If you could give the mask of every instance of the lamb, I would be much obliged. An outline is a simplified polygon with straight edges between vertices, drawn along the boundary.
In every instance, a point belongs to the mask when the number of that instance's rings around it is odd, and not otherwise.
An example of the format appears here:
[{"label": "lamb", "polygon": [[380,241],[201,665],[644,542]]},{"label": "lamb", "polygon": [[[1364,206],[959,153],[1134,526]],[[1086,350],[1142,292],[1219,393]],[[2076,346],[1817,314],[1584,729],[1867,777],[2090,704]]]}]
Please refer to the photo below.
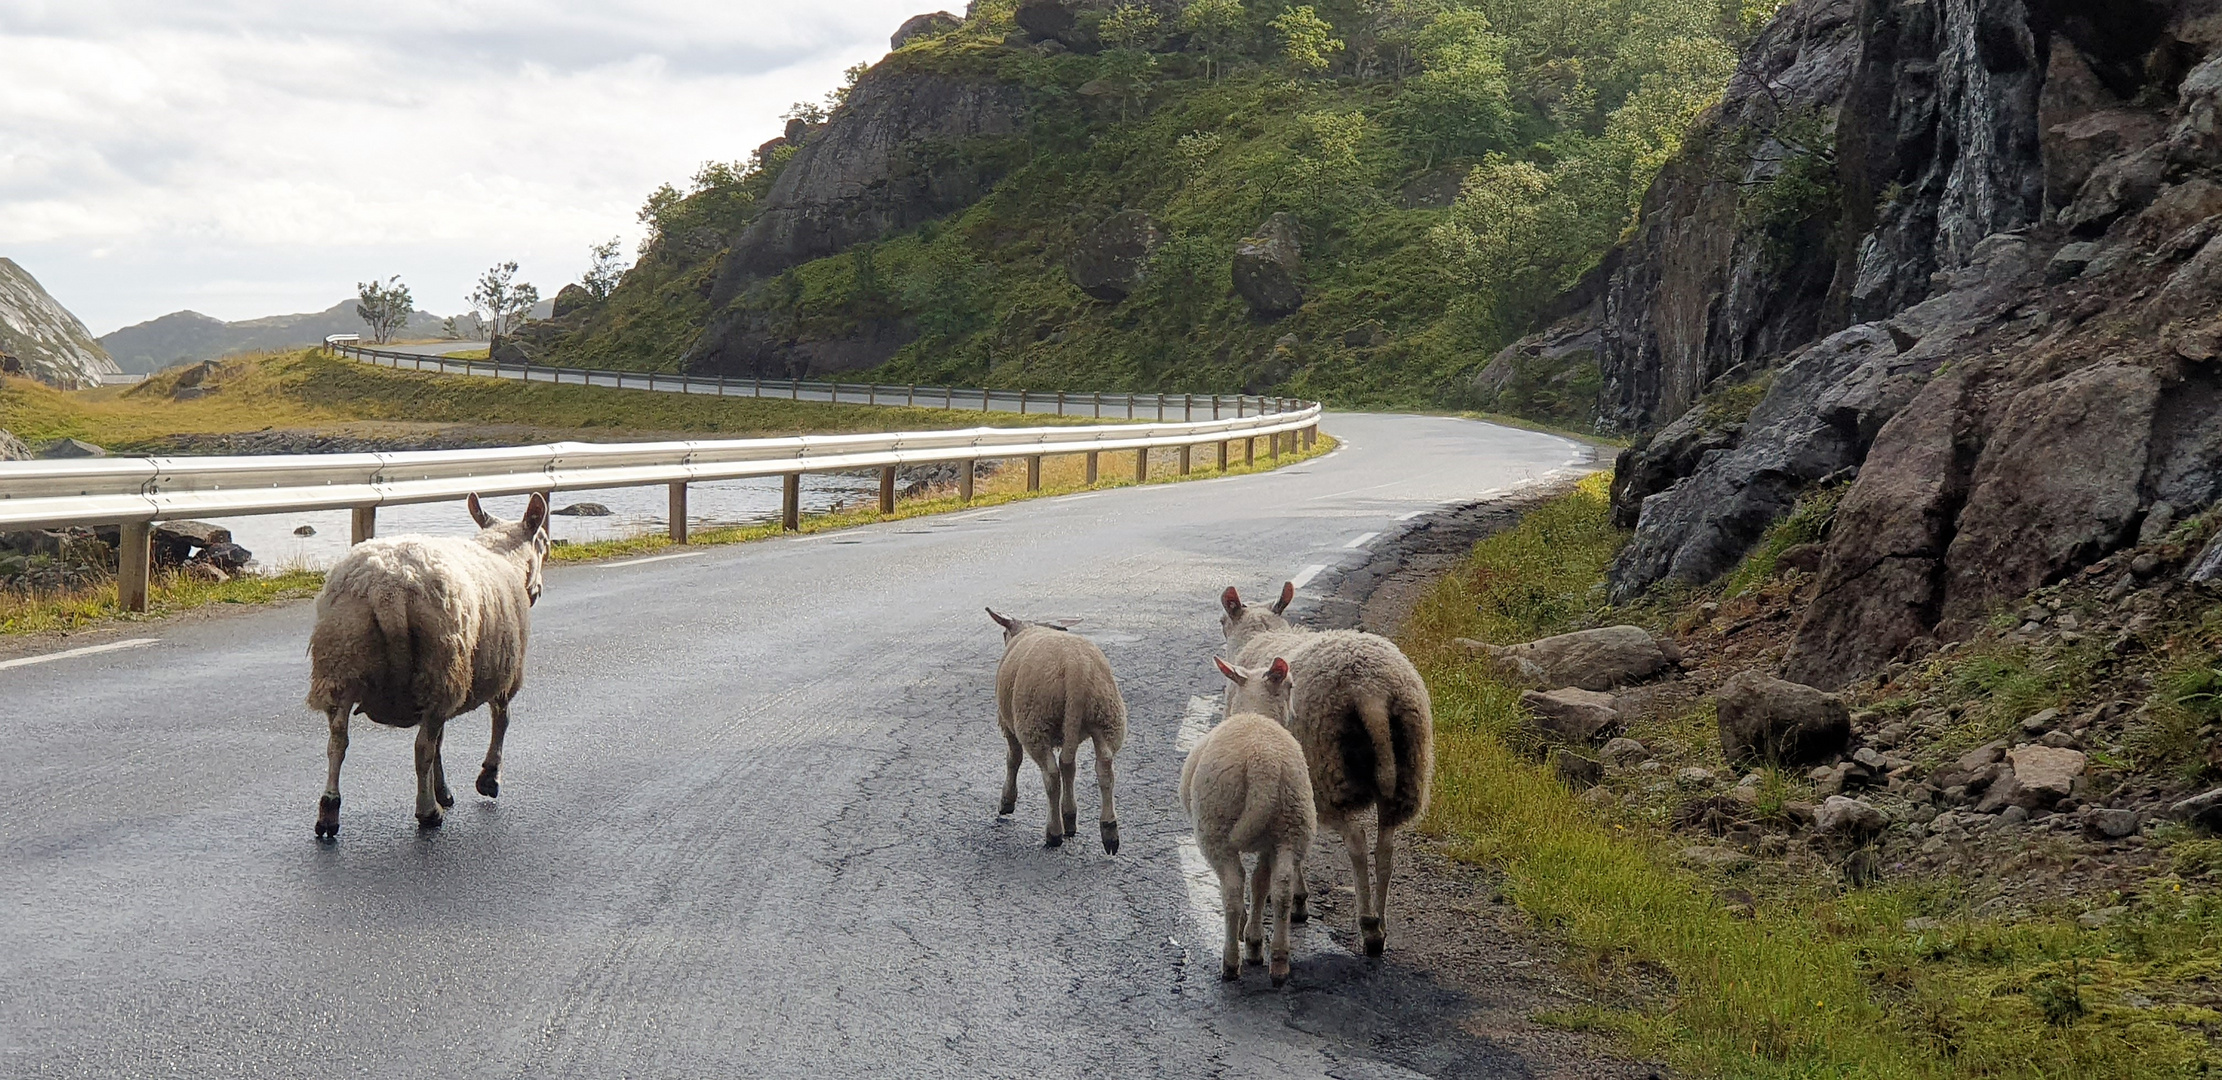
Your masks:
[{"label": "lamb", "polygon": [[[1251,963],[1263,959],[1263,911],[1269,897],[1275,914],[1269,974],[1274,987],[1289,977],[1291,908],[1303,877],[1303,860],[1316,828],[1314,800],[1303,749],[1285,727],[1291,700],[1290,668],[1286,661],[1276,657],[1265,669],[1241,669],[1218,660],[1218,667],[1230,682],[1224,719],[1198,742],[1182,768],[1180,800],[1195,826],[1199,849],[1219,877],[1225,914],[1222,977],[1230,981],[1240,978],[1239,932]],[[1256,867],[1251,876],[1247,920],[1244,911],[1244,871],[1242,855],[1256,854]]]},{"label": "lamb", "polygon": [[1095,772],[1100,794],[1100,830],[1105,852],[1116,855],[1120,847],[1113,795],[1113,759],[1125,738],[1127,713],[1110,665],[1098,646],[1058,627],[1007,618],[988,608],[988,614],[1003,628],[1006,650],[997,670],[998,722],[1008,747],[1006,779],[998,811],[1003,816],[1015,812],[1018,771],[1022,756],[1031,757],[1041,772],[1049,807],[1044,846],[1055,848],[1076,831],[1075,785],[1078,747],[1083,740],[1092,742],[1096,760]]},{"label": "lamb", "polygon": [[[1285,584],[1279,600],[1267,610],[1243,603],[1233,586],[1222,594],[1222,630],[1240,665],[1256,666],[1275,656],[1287,659],[1294,677],[1290,731],[1304,748],[1320,821],[1344,837],[1357,883],[1358,922],[1366,954],[1381,955],[1385,945],[1386,899],[1393,868],[1395,830],[1425,812],[1432,772],[1432,717],[1429,690],[1411,663],[1393,643],[1376,635],[1353,631],[1313,632],[1292,627],[1283,615],[1294,594],[1293,584]],[[1370,869],[1363,821],[1353,818],[1371,808],[1378,828]],[[1300,880],[1293,910],[1298,922],[1305,918],[1308,895]]]},{"label": "lamb", "polygon": [[441,753],[445,722],[487,704],[493,721],[490,743],[476,786],[484,797],[498,797],[500,764],[511,700],[522,686],[530,609],[542,592],[542,566],[550,546],[546,497],[533,494],[522,521],[504,522],[486,514],[474,493],[466,503],[481,531],[473,538],[392,537],[359,543],[332,569],[316,603],[316,623],[309,642],[312,665],[308,705],[325,713],[329,727],[327,786],[318,806],[317,837],[336,838],[340,804],[339,775],[349,741],[349,722],[356,711],[383,725],[416,729],[417,819],[421,829],[439,828],[454,800],[444,776]]}]

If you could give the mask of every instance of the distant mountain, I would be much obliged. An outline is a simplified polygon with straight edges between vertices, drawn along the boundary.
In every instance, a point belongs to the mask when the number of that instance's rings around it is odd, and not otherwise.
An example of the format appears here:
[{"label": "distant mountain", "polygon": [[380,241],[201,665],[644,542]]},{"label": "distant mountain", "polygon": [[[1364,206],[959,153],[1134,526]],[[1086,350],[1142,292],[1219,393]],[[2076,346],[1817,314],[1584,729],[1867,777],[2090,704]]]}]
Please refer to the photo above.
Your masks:
[{"label": "distant mountain", "polygon": [[0,350],[16,358],[31,376],[68,389],[99,385],[102,374],[117,372],[117,367],[79,319],[53,299],[32,275],[10,259],[0,257]]},{"label": "distant mountain", "polygon": [[[299,347],[321,343],[328,334],[365,333],[365,326],[355,311],[357,300],[350,298],[320,312],[273,316],[228,323],[187,309],[123,328],[97,339],[125,372],[150,373],[169,366],[244,352]],[[399,336],[418,338],[439,336],[442,317],[418,310]]]}]

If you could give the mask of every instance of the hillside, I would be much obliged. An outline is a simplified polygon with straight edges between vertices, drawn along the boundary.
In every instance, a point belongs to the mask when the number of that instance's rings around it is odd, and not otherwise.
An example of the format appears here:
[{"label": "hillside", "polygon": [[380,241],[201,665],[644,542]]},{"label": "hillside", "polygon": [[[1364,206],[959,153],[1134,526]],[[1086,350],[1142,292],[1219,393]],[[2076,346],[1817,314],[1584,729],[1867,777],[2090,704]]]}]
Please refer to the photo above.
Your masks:
[{"label": "hillside", "polygon": [[[988,0],[963,19],[914,20],[894,51],[837,93],[829,116],[809,108],[745,162],[706,165],[686,189],[661,189],[642,212],[655,233],[616,294],[519,335],[526,353],[563,363],[784,375],[877,369],[880,378],[1029,387],[1284,392],[1348,403],[1479,404],[1469,376],[1593,266],[1625,229],[1657,166],[1674,154],[1689,120],[1713,100],[1770,4],[1637,0],[1476,0],[1466,3],[1097,2]],[[1535,415],[1586,424],[1595,377],[1578,373],[1554,383],[1521,383],[1505,402]]]},{"label": "hillside", "polygon": [[0,351],[12,356],[28,375],[50,384],[67,388],[98,386],[101,375],[118,369],[79,320],[50,296],[30,273],[10,259],[0,258]]},{"label": "hillside", "polygon": [[[302,347],[321,343],[328,334],[364,333],[364,324],[356,313],[357,300],[347,299],[323,311],[226,322],[190,310],[175,312],[105,334],[97,341],[125,372],[150,373],[173,365],[243,353]],[[441,317],[417,310],[401,333],[402,337],[436,337],[441,334]]]}]

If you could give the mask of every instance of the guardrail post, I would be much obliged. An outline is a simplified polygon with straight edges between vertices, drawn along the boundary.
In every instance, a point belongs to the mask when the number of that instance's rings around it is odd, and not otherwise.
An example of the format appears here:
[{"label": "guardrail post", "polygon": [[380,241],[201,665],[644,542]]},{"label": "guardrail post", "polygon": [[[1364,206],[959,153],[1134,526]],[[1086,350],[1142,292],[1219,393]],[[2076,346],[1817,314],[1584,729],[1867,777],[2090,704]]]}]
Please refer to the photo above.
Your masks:
[{"label": "guardrail post", "polygon": [[1066,395],[1064,391],[1058,391],[1056,402],[1056,415],[1061,417],[1065,415]]},{"label": "guardrail post", "polygon": [[1024,415],[1028,410],[1029,393],[1027,389],[1022,387],[1019,393],[1019,413]]},{"label": "guardrail post", "polygon": [[782,514],[781,521],[783,531],[799,531],[799,473],[788,473],[783,476],[782,491]]},{"label": "guardrail post", "polygon": [[1212,419],[1217,420],[1221,418],[1220,414],[1221,404],[1221,396],[1217,394],[1212,394]]},{"label": "guardrail post", "polygon": [[1101,392],[1092,392],[1091,395],[1093,406],[1093,414],[1095,418],[1101,418],[1102,400]]},{"label": "guardrail post", "polygon": [[1040,491],[1042,456],[1037,454],[1026,456],[1026,490],[1031,493]]},{"label": "guardrail post", "polygon": [[916,407],[917,388],[916,384],[911,384],[908,389],[908,394],[906,400],[906,405]]},{"label": "guardrail post", "polygon": [[359,506],[351,509],[350,545],[359,544],[375,537],[376,506]]},{"label": "guardrail post", "polygon": [[668,516],[669,520],[669,537],[672,543],[682,545],[688,543],[688,483],[684,481],[674,481],[669,484]]},{"label": "guardrail post", "polygon": [[1277,463],[1280,457],[1282,438],[1282,433],[1276,432],[1269,436],[1269,451],[1272,461]]},{"label": "guardrail post", "polygon": [[1189,475],[1191,470],[1192,446],[1184,444],[1178,448],[1178,474],[1182,476]]},{"label": "guardrail post", "polygon": [[944,408],[953,411],[954,406],[953,401],[953,387],[945,387],[945,399]]},{"label": "guardrail post", "polygon": [[1318,429],[1316,423],[1303,429],[1304,439],[1304,447],[1308,450],[1313,448],[1316,444]]},{"label": "guardrail post", "polygon": [[1244,454],[1244,467],[1255,466],[1255,436],[1247,436],[1244,440],[1245,445]]},{"label": "guardrail post", "polygon": [[897,470],[895,466],[889,465],[882,468],[880,478],[878,505],[879,513],[885,515],[894,513]]},{"label": "guardrail post", "polygon": [[791,399],[799,401],[799,380],[794,379],[790,379]]},{"label": "guardrail post", "polygon": [[983,413],[990,411],[990,399],[991,391],[987,389],[983,388],[982,393],[982,409]]},{"label": "guardrail post", "polygon": [[958,463],[960,467],[959,488],[960,501],[967,504],[972,500],[974,492],[974,476],[975,460],[965,460]]},{"label": "guardrail post", "polygon": [[1165,419],[1166,397],[1163,393],[1158,393],[1156,397],[1157,420],[1162,423]]},{"label": "guardrail post", "polygon": [[1135,483],[1145,483],[1148,478],[1148,458],[1149,452],[1148,448],[1141,448],[1136,451]]},{"label": "guardrail post", "polygon": [[1085,481],[1087,486],[1093,487],[1099,481],[1099,451],[1089,450],[1085,455]]},{"label": "guardrail post", "polygon": [[1194,417],[1194,394],[1184,394],[1184,421],[1193,421]]},{"label": "guardrail post", "polygon": [[118,553],[118,598],[120,611],[142,613],[148,611],[149,587],[151,572],[151,548],[152,522],[124,522],[120,527]]},{"label": "guardrail post", "polygon": [[1222,439],[1216,442],[1217,471],[1226,472],[1229,463],[1228,440]]},{"label": "guardrail post", "polygon": [[1243,418],[1245,415],[1246,396],[1237,394],[1235,403],[1236,409],[1236,418]]}]

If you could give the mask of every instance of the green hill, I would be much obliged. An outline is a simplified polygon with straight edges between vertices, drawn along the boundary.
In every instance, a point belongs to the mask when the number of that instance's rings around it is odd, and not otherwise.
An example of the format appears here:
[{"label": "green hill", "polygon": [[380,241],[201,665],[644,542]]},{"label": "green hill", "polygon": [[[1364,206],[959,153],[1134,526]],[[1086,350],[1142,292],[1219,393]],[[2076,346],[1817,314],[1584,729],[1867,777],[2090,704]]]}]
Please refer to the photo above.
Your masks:
[{"label": "green hill", "polygon": [[961,24],[909,39],[830,98],[830,113],[810,108],[745,162],[706,165],[685,188],[659,189],[641,213],[654,230],[640,261],[611,296],[527,329],[518,344],[550,362],[785,375],[871,370],[880,379],[1037,388],[1281,392],[1340,403],[1494,407],[1583,423],[1595,398],[1596,370],[1584,353],[1542,376],[1474,390],[1472,374],[1583,277],[1627,228],[1647,184],[1733,71],[1738,47],[1774,7],[1761,0],[1349,0],[1295,6],[1268,0],[1131,3],[983,0]]}]

